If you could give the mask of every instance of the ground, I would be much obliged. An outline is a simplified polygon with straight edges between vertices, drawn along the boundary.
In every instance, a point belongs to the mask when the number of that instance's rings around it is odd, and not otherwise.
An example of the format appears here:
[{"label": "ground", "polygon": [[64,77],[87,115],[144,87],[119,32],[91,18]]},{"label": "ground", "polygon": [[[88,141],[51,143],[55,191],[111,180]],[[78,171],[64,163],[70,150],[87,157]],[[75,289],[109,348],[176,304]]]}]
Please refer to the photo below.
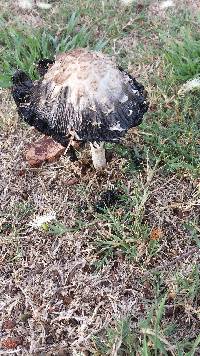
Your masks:
[{"label": "ground", "polygon": [[[179,355],[200,355],[199,319],[200,312],[199,249],[200,215],[199,108],[199,91],[193,91],[179,97],[178,91],[187,80],[199,75],[199,15],[200,4],[196,1],[126,1],[109,1],[49,1],[51,7],[44,9],[39,1],[29,9],[22,8],[25,2],[8,1],[0,5],[1,16],[0,45],[2,71],[0,77],[2,88],[0,93],[1,163],[0,183],[1,195],[0,245],[1,249],[0,302],[1,321],[0,348],[1,355]],[[25,69],[33,76],[32,62],[37,61],[48,40],[47,52],[81,46],[97,48],[116,57],[118,62],[140,81],[146,88],[150,103],[149,111],[140,127],[130,130],[119,145],[107,144],[108,162],[107,168],[101,172],[94,172],[88,147],[78,149],[79,161],[72,164],[66,154],[53,163],[45,163],[40,167],[30,167],[25,159],[25,152],[30,143],[41,137],[39,133],[19,120],[9,89],[11,72],[17,67]],[[37,227],[34,223],[36,217],[51,213],[55,218]]]}]

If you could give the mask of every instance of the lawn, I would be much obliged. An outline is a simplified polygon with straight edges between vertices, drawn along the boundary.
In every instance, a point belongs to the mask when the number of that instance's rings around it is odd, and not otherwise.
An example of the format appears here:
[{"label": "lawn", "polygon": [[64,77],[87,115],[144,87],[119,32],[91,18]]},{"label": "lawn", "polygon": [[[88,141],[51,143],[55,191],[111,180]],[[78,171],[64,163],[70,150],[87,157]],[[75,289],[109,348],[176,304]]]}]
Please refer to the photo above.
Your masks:
[{"label": "lawn", "polygon": [[[198,0],[148,1],[133,1],[65,0],[48,1],[49,7],[38,1],[8,1],[0,3],[0,158],[1,162],[0,183],[1,204],[0,221],[0,309],[1,317],[0,355],[101,356],[157,356],[161,355],[184,356],[200,355],[200,285],[199,268],[200,252],[200,19],[200,5]],[[149,110],[140,126],[130,130],[120,144],[107,144],[108,162],[106,169],[99,172],[92,167],[89,146],[76,152],[80,159],[73,164],[65,153],[58,161],[31,168],[24,157],[29,144],[42,136],[20,120],[10,93],[12,75],[17,68],[23,69],[33,78],[37,78],[35,63],[42,57],[52,57],[56,54],[77,47],[86,47],[115,56],[119,64],[146,87],[150,104]],[[37,218],[51,214],[51,221],[39,224]]]}]

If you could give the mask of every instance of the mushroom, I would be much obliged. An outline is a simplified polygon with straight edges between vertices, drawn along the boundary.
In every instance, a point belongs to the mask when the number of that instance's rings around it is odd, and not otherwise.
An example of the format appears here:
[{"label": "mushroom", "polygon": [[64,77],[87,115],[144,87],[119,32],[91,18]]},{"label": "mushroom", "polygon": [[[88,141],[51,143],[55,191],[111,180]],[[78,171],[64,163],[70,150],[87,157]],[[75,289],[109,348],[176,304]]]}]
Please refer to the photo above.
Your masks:
[{"label": "mushroom", "polygon": [[36,127],[39,131],[51,136],[57,141],[73,151],[73,141],[89,142],[90,144],[93,164],[96,169],[100,169],[106,166],[105,142],[118,142],[127,130],[140,124],[144,114],[148,108],[144,87],[136,81],[133,77],[118,66],[113,58],[99,52],[90,51],[86,49],[76,49],[56,56],[55,61],[45,59],[40,61],[38,65],[39,72],[42,76],[40,80],[32,82],[24,72],[20,71],[16,72],[13,78],[13,82],[12,93],[17,106],[19,115],[29,124]]}]

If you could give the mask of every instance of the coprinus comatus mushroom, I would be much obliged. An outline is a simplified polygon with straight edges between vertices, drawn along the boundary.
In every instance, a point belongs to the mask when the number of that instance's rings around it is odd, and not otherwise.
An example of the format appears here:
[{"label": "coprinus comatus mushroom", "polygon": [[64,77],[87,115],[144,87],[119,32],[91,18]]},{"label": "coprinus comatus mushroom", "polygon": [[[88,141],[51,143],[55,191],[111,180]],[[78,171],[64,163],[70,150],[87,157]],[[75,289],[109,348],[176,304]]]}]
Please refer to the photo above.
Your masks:
[{"label": "coprinus comatus mushroom", "polygon": [[53,137],[53,139],[69,149],[73,154],[73,141],[90,142],[93,164],[96,169],[105,167],[106,163],[104,142],[118,142],[122,136],[126,133],[129,128],[139,125],[142,121],[143,116],[148,108],[144,87],[140,84],[126,72],[118,66],[113,58],[99,52],[90,51],[86,49],[76,49],[65,53],[57,55],[55,60],[41,60],[38,65],[38,70],[41,76],[40,80],[32,81],[23,71],[18,71],[14,74],[13,79],[12,95],[18,108],[19,115],[29,124],[45,134]]}]

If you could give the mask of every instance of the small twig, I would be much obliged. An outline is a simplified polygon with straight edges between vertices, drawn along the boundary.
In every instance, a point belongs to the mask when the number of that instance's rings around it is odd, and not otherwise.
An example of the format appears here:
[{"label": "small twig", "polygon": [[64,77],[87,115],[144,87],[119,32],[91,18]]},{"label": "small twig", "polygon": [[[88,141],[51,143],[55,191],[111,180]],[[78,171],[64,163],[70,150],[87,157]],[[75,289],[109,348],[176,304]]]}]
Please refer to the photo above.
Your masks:
[{"label": "small twig", "polygon": [[187,204],[179,203],[173,203],[169,205],[163,206],[162,205],[161,210],[164,210],[170,208],[179,208],[185,211],[189,210],[193,207],[198,206],[200,206],[200,201],[196,201],[192,202],[189,201]]},{"label": "small twig", "polygon": [[200,252],[198,247],[194,247],[189,251],[182,254],[175,258],[171,261],[165,264],[161,265],[158,266],[154,268],[149,271],[145,272],[144,275],[145,276],[157,271],[162,270],[166,268],[170,267],[174,265],[178,262],[184,260],[192,255],[192,254],[197,253],[198,253],[200,257]]},{"label": "small twig", "polygon": [[137,136],[143,135],[150,136],[154,136],[154,134],[153,134],[139,130],[138,130],[137,134],[135,131],[135,134],[139,135]]}]

